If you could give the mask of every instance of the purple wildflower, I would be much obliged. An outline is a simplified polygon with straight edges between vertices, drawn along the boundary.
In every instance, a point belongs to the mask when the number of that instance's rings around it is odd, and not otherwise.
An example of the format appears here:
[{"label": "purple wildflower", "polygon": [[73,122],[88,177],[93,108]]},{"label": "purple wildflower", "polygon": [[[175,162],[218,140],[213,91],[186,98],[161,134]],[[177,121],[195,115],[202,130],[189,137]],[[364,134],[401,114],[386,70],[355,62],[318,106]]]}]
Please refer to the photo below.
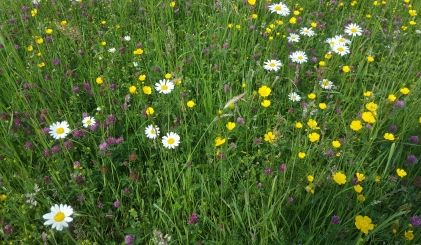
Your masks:
[{"label": "purple wildflower", "polygon": [[192,224],[192,225],[196,224],[199,220],[198,215],[195,213],[193,213],[189,218],[188,222],[186,223],[188,224]]},{"label": "purple wildflower", "polygon": [[331,222],[333,224],[339,224],[341,221],[339,217],[339,216],[334,215],[333,217],[332,215]]}]

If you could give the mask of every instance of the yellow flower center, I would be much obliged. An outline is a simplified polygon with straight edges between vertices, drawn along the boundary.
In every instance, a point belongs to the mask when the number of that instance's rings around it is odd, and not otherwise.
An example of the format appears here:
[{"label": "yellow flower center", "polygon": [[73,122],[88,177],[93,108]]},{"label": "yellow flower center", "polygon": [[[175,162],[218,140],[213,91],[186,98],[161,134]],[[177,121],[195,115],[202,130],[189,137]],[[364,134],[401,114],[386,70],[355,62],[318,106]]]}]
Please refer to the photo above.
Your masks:
[{"label": "yellow flower center", "polygon": [[275,9],[277,11],[281,11],[282,9],[282,7],[280,6],[276,6]]},{"label": "yellow flower center", "polygon": [[296,57],[300,60],[302,60],[304,58],[301,56]]},{"label": "yellow flower center", "polygon": [[274,67],[275,65],[275,63],[270,63],[269,66]]},{"label": "yellow flower center", "polygon": [[171,145],[174,144],[175,140],[172,138],[171,138],[167,140],[167,143]]},{"label": "yellow flower center", "polygon": [[153,134],[155,134],[155,130],[153,128],[150,133]]},{"label": "yellow flower center", "polygon": [[163,90],[167,90],[168,88],[168,86],[166,85],[162,85],[161,88]]},{"label": "yellow flower center", "polygon": [[357,29],[356,28],[352,28],[349,30],[353,33],[356,33],[357,31]]},{"label": "yellow flower center", "polygon": [[92,123],[91,120],[87,120],[86,123],[86,124],[90,125]]},{"label": "yellow flower center", "polygon": [[60,222],[64,220],[65,218],[65,214],[63,212],[59,212],[54,216],[54,220],[57,222]]},{"label": "yellow flower center", "polygon": [[61,127],[57,129],[56,132],[58,134],[63,134],[65,132],[64,128]]},{"label": "yellow flower center", "polygon": [[364,220],[362,221],[361,222],[361,226],[363,227],[367,227],[368,225],[368,223]]},{"label": "yellow flower center", "polygon": [[344,49],[343,47],[338,47],[337,50],[341,52],[345,50]]}]

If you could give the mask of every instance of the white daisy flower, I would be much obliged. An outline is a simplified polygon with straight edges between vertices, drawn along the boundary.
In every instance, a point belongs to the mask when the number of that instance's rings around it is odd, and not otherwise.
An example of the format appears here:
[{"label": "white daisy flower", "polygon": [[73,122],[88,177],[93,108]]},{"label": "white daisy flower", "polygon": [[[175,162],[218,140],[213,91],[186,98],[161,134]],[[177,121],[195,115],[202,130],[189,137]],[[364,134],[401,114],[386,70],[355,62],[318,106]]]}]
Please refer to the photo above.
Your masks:
[{"label": "white daisy flower", "polygon": [[133,62],[133,66],[136,67],[138,67],[138,62]]},{"label": "white daisy flower", "polygon": [[123,39],[125,41],[130,41],[131,39],[131,37],[129,36],[124,36]]},{"label": "white daisy flower", "polygon": [[263,68],[266,70],[271,70],[275,71],[279,70],[282,65],[281,61],[275,60],[267,60],[264,64]]},{"label": "white daisy flower", "polygon": [[180,136],[178,134],[171,132],[170,133],[166,133],[168,134],[162,138],[162,142],[164,146],[165,147],[169,149],[173,149],[179,145],[180,141]]},{"label": "white daisy flower", "polygon": [[64,138],[70,133],[69,124],[65,121],[61,122],[57,122],[52,124],[49,128],[50,130],[50,134],[53,138],[58,139]]},{"label": "white daisy flower", "polygon": [[117,50],[115,48],[111,48],[107,50],[109,51],[107,52],[113,53]]},{"label": "white daisy flower", "polygon": [[341,44],[346,45],[351,44],[351,41],[350,40],[345,38],[341,35],[338,35],[333,38],[336,40],[335,46],[337,44]]},{"label": "white daisy flower", "polygon": [[334,37],[332,38],[325,39],[327,40],[325,42],[327,43],[332,47],[339,43],[339,41]]},{"label": "white daisy flower", "polygon": [[312,29],[312,28],[303,27],[302,29],[301,27],[300,34],[303,35],[311,37],[315,35],[315,33]]},{"label": "white daisy flower", "polygon": [[288,96],[291,101],[295,102],[299,102],[301,99],[300,95],[296,94],[298,93],[293,92],[288,95]]},{"label": "white daisy flower", "polygon": [[159,128],[155,126],[155,127],[152,125],[148,125],[150,126],[146,127],[145,132],[146,136],[151,139],[154,139],[158,137],[156,136],[158,136],[160,132]]},{"label": "white daisy flower", "polygon": [[308,59],[306,54],[302,51],[296,51],[294,52],[290,55],[289,54],[289,58],[293,61],[291,62],[295,62],[301,64],[308,61],[306,60]]},{"label": "white daisy flower", "polygon": [[334,86],[333,82],[332,82],[327,79],[323,79],[322,81],[319,81],[319,83],[322,88],[330,90]]},{"label": "white daisy flower", "polygon": [[300,38],[299,35],[292,33],[290,33],[290,34],[287,38],[289,42],[299,42]]},{"label": "white daisy flower", "polygon": [[84,127],[86,128],[90,127],[96,123],[95,119],[93,118],[95,117],[91,117],[87,116],[89,117],[85,117],[82,121]]},{"label": "white daisy flower", "polygon": [[276,12],[278,14],[282,16],[288,16],[290,14],[290,10],[288,8],[285,4],[281,2],[282,3],[277,4],[273,4],[269,6],[269,10],[273,13]]},{"label": "white daisy flower", "polygon": [[165,80],[160,80],[159,83],[155,83],[155,87],[158,92],[161,93],[168,94],[174,89],[174,85],[171,81],[164,79]]},{"label": "white daisy flower", "polygon": [[335,52],[341,55],[342,56],[343,56],[350,53],[350,51],[348,47],[342,44],[338,44],[334,46],[333,45],[332,50]]},{"label": "white daisy flower", "polygon": [[362,35],[362,31],[361,27],[360,27],[357,25],[353,23],[350,24],[346,27],[344,31],[345,31],[345,33],[351,36],[360,36]]},{"label": "white daisy flower", "polygon": [[55,205],[51,207],[51,213],[50,213],[43,215],[43,218],[47,220],[44,223],[44,225],[51,225],[52,223],[52,228],[58,230],[58,231],[62,231],[64,227],[68,227],[68,223],[72,221],[73,219],[74,218],[70,217],[73,213],[73,209],[70,206],[62,204],[58,205],[59,204],[55,204]]}]

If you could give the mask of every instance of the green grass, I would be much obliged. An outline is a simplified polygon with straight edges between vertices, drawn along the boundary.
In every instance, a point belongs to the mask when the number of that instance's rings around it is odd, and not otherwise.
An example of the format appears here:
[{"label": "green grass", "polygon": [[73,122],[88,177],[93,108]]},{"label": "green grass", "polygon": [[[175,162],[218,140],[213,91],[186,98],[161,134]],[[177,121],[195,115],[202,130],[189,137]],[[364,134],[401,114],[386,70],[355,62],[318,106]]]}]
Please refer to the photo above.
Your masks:
[{"label": "green grass", "polygon": [[[242,1],[176,1],[173,8],[168,1],[42,1],[37,7],[28,1],[5,0],[0,3],[0,163],[0,244],[132,244],[124,239],[131,234],[135,244],[344,244],[420,243],[421,229],[410,218],[421,215],[421,171],[416,163],[421,155],[420,143],[414,138],[421,137],[421,110],[419,106],[421,93],[420,42],[418,16],[411,16],[409,10],[421,9],[421,3],[416,1],[358,2],[285,1],[291,12],[287,17],[272,13],[266,7],[277,2],[256,1],[254,6]],[[56,204],[70,205],[74,211],[69,227],[60,232],[45,225],[43,216]],[[332,51],[326,39],[341,35],[350,39],[350,53],[342,56]],[[53,123],[66,121],[71,131],[64,139],[54,139],[48,129]],[[366,235],[354,225],[358,215],[370,217],[374,226]],[[161,138],[170,132],[178,133],[181,142],[173,149],[166,149]],[[159,93],[154,85],[166,76],[176,87],[168,94]],[[368,124],[361,117],[370,101],[379,107],[371,114],[376,122]],[[362,35],[352,37],[345,35],[344,27],[353,22],[362,28]],[[304,51],[309,60],[301,64],[293,63],[288,56],[294,51]],[[277,71],[266,70],[263,63],[268,60],[279,60],[284,65]],[[160,129],[160,135],[154,140],[147,137],[144,129],[151,124]],[[84,115],[95,118],[97,129],[85,128],[82,122]],[[333,178],[338,171],[346,175],[346,183],[339,185]],[[311,28],[317,35],[310,37],[298,33],[301,27]],[[333,89],[324,89],[318,82],[326,78],[334,83]],[[289,32],[300,34],[300,42],[288,44]],[[362,128],[356,131],[349,127],[354,120],[361,120]],[[258,91],[263,86],[270,87],[271,93],[264,98]],[[301,96],[301,101],[291,101],[288,95],[293,92]],[[312,142],[308,136],[316,132],[321,138]],[[152,89],[150,96],[142,91],[145,85]],[[334,148],[331,141],[341,141],[340,148]],[[385,133],[393,133],[394,140],[385,139]],[[357,181],[356,173],[362,173],[366,179]],[[396,169],[403,169],[407,176],[400,177]],[[230,130],[225,125],[233,121],[236,127]],[[332,216],[339,216],[340,223],[332,223]],[[226,142],[215,146],[217,136]],[[354,187],[358,184],[364,189],[358,194]],[[317,121],[317,126],[307,125],[310,119]],[[270,107],[260,105],[265,100],[270,100]],[[147,115],[148,107],[152,107],[155,113]],[[326,103],[326,109],[321,109],[318,103]],[[293,15],[298,23],[289,23]],[[130,86],[136,87],[136,92],[130,93]],[[140,47],[143,54],[133,54]],[[193,107],[186,106],[189,101],[195,102]],[[147,75],[142,82],[139,75]],[[396,101],[389,100],[392,93]]]}]

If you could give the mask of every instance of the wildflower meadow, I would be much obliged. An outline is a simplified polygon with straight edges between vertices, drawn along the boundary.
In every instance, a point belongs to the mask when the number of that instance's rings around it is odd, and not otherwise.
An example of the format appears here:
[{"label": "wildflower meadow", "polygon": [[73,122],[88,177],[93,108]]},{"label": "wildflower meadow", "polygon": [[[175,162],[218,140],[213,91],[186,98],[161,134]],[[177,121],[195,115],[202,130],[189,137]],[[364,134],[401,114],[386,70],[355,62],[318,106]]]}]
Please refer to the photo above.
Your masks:
[{"label": "wildflower meadow", "polygon": [[421,153],[421,22],[418,15],[421,9],[421,1],[413,0],[360,1],[342,0],[283,0],[72,0],[1,0],[0,8],[0,244],[197,244],[421,244],[421,169],[418,164]]}]

